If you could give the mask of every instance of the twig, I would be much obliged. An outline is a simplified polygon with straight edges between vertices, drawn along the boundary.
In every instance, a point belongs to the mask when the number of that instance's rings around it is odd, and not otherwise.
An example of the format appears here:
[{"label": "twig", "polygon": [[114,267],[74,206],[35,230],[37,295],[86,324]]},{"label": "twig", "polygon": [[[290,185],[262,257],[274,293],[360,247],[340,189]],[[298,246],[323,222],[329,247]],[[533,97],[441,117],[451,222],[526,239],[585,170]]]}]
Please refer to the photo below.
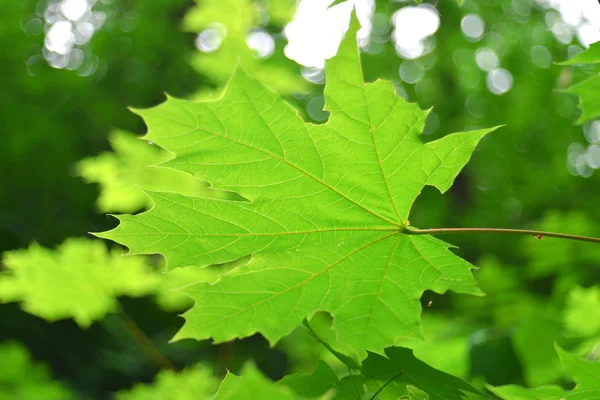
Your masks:
[{"label": "twig", "polygon": [[570,240],[581,241],[596,243],[600,243],[600,238],[566,234],[560,233],[532,230],[531,230],[496,228],[446,228],[420,229],[405,227],[402,232],[409,235],[450,234],[473,233],[482,233],[487,234],[491,233],[500,234],[506,234],[529,235],[539,239],[546,237],[551,237]]},{"label": "twig", "polygon": [[118,315],[124,324],[127,332],[133,340],[153,361],[160,369],[177,371],[175,367],[167,357],[163,355],[157,347],[153,343],[144,332],[126,312],[120,304],[118,306]]}]

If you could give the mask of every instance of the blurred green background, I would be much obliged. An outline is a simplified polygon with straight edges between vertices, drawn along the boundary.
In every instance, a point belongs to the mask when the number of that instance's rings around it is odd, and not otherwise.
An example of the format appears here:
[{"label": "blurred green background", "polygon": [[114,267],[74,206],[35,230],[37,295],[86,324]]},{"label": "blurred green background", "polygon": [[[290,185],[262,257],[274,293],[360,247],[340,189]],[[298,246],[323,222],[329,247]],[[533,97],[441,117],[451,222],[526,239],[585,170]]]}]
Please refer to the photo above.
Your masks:
[{"label": "blurred green background", "polygon": [[[310,0],[303,1],[294,23],[295,0],[35,0],[3,1],[0,18],[0,107],[0,251],[5,252],[3,276],[9,274],[12,251],[35,244],[54,249],[67,239],[113,228],[117,222],[105,213],[138,212],[150,206],[135,184],[155,190],[183,187],[191,194],[207,192],[206,184],[190,183],[188,178],[145,167],[169,157],[154,146],[135,139],[146,131],[143,122],[129,108],[148,108],[170,96],[205,100],[217,95],[238,63],[272,89],[280,92],[307,120],[324,124],[322,59],[331,51],[318,44],[328,23]],[[578,97],[563,92],[567,87],[600,72],[597,66],[557,66],[600,37],[600,6],[595,1],[575,3],[565,12],[565,2],[524,0],[466,0],[461,7],[453,0],[426,1],[417,7],[412,1],[359,1],[359,16],[364,27],[363,44],[364,78],[393,80],[400,95],[424,108],[433,107],[423,137],[427,142],[453,132],[506,124],[483,141],[449,192],[443,196],[428,186],[412,211],[411,224],[420,227],[498,227],[535,228],[600,237],[600,155],[600,121],[579,121]],[[487,297],[480,298],[426,293],[423,298],[425,343],[415,354],[434,366],[474,382],[534,384],[565,383],[553,346],[554,342],[594,360],[600,352],[600,249],[589,244],[493,235],[460,235],[443,238],[459,247],[458,254],[481,268],[475,273]],[[0,399],[111,399],[140,382],[152,382],[161,365],[135,333],[139,327],[176,370],[202,362],[208,393],[227,368],[237,373],[249,359],[271,378],[313,369],[322,350],[300,330],[271,350],[260,336],[217,346],[191,341],[167,343],[184,322],[176,315],[190,306],[185,300],[165,300],[150,289],[133,297],[121,296],[117,307],[86,328],[70,319],[40,317],[22,304],[0,297]],[[36,259],[41,269],[57,255],[49,250]],[[314,322],[327,335],[328,316],[318,316]],[[144,262],[154,269],[163,261],[152,257]],[[175,276],[180,284],[195,277]],[[83,241],[78,252],[92,252]],[[65,256],[59,262],[79,264]],[[102,262],[114,262],[106,254]]]}]

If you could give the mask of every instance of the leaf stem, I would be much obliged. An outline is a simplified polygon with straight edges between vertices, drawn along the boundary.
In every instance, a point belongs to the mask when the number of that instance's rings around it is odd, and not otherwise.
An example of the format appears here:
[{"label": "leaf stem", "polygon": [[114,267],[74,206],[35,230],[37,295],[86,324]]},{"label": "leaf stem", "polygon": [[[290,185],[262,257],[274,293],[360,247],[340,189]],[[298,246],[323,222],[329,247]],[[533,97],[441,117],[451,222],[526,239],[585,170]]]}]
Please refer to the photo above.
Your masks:
[{"label": "leaf stem", "polygon": [[176,368],[166,356],[165,357],[144,332],[130,316],[125,311],[123,307],[119,303],[118,308],[118,315],[124,325],[127,332],[136,343],[146,354],[160,369],[177,371]]},{"label": "leaf stem", "polygon": [[420,229],[405,227],[402,232],[409,235],[450,234],[473,233],[482,233],[487,234],[491,233],[502,234],[530,235],[542,240],[545,237],[551,237],[570,240],[581,241],[596,243],[600,243],[600,238],[559,233],[534,230],[511,229],[503,228],[444,228]]},{"label": "leaf stem", "polygon": [[339,352],[334,349],[326,342],[319,337],[309,324],[308,320],[305,317],[302,324],[307,330],[310,336],[314,338],[318,342],[322,344],[328,351],[351,370],[361,370],[360,365],[352,358],[344,354]]},{"label": "leaf stem", "polygon": [[393,376],[382,386],[376,391],[370,399],[370,400],[374,400],[376,399],[378,394],[383,391],[383,389],[394,381],[397,377],[401,376],[403,372],[399,372]]}]

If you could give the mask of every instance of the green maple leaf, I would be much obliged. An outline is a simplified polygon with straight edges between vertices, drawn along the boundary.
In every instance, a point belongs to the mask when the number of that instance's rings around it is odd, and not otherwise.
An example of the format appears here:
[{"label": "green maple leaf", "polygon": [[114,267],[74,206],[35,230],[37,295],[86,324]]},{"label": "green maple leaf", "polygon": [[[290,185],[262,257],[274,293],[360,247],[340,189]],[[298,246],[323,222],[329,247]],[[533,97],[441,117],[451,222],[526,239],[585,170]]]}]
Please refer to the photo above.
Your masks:
[{"label": "green maple leaf", "polygon": [[[580,101],[579,106],[582,112],[577,122],[583,123],[600,117],[600,101],[598,94],[600,91],[600,75],[596,75],[588,79],[584,80],[569,87],[565,92],[579,96]],[[560,63],[560,65],[593,64],[600,64],[600,41],[593,44],[586,50],[567,61]]]},{"label": "green maple leaf", "polygon": [[48,367],[44,364],[34,362],[31,358],[26,348],[21,343],[9,341],[0,343],[0,400],[38,399],[51,400],[72,400],[77,398],[63,383],[53,380]]},{"label": "green maple leaf", "polygon": [[114,131],[109,136],[109,140],[114,153],[106,152],[94,157],[85,158],[77,164],[78,173],[88,182],[98,183],[100,187],[100,194],[97,201],[98,208],[104,212],[134,212],[151,206],[150,200],[137,184],[149,190],[164,191],[177,190],[184,195],[213,196],[219,196],[224,194],[216,191],[211,191],[206,182],[201,181],[188,174],[168,168],[152,167],[171,158],[167,152],[160,148],[140,139],[133,134],[121,131]]},{"label": "green maple leaf", "polygon": [[213,400],[254,400],[258,398],[261,400],[292,400],[297,398],[292,395],[291,390],[285,387],[275,385],[261,374],[252,364],[248,364],[245,368],[241,376],[237,376],[229,372],[219,387],[219,388]]},{"label": "green maple leaf", "polygon": [[338,377],[328,364],[319,359],[316,369],[309,375],[302,375],[296,374],[286,376],[276,383],[279,386],[284,386],[288,387],[303,398],[317,398],[323,395],[331,389],[338,385],[339,381]]},{"label": "green maple leaf", "polygon": [[137,384],[131,389],[118,392],[116,396],[116,400],[150,400],[159,399],[182,400],[193,400],[212,399],[218,387],[219,383],[217,379],[213,375],[210,368],[202,364],[198,364],[179,372],[169,371],[160,372],[157,376],[154,383],[150,385],[146,384]]},{"label": "green maple leaf", "polygon": [[593,362],[581,359],[579,356],[568,352],[556,345],[556,350],[565,370],[572,379],[576,383],[575,390],[580,391],[600,389],[600,362]]},{"label": "green maple leaf", "polygon": [[517,385],[505,385],[498,387],[488,387],[494,394],[505,400],[551,400],[562,399],[568,392],[562,387],[554,385],[549,385],[531,389],[522,387]]},{"label": "green maple leaf", "polygon": [[3,264],[7,269],[6,273],[0,275],[0,301],[5,302],[20,301],[23,309],[32,314],[51,321],[68,318],[72,318],[82,327],[88,327],[93,321],[102,319],[107,312],[114,311],[117,307],[117,297],[125,295],[137,297],[152,293],[161,279],[145,264],[143,258],[131,257],[122,257],[118,251],[109,252],[101,241],[81,239],[69,239],[55,250],[48,249],[35,244],[27,249],[6,252],[3,256]]},{"label": "green maple leaf", "polygon": [[[190,32],[203,32],[209,29],[217,36],[220,44],[216,50],[207,53],[199,52],[191,59],[191,65],[202,74],[209,77],[219,85],[225,84],[232,74],[238,63],[242,65],[264,84],[284,94],[306,92],[310,84],[299,75],[299,67],[289,59],[282,57],[272,57],[266,60],[258,58],[253,50],[248,47],[247,40],[248,36],[254,28],[260,25],[259,18],[259,10],[253,0],[222,0],[218,1],[201,1],[186,14],[183,23],[183,28]],[[270,22],[282,26],[288,22],[285,18],[292,18],[295,2],[287,0],[278,0],[269,5]]]},{"label": "green maple leaf", "polygon": [[599,398],[600,394],[600,363],[584,360],[574,354],[570,353],[555,345],[556,352],[557,352],[565,371],[572,379],[577,384],[571,393],[558,386],[543,386],[532,389],[525,388],[515,385],[508,385],[497,387],[487,386],[490,390],[504,400],[589,400]]},{"label": "green maple leaf", "polygon": [[119,216],[121,223],[115,230],[98,235],[126,245],[132,254],[159,253],[165,256],[170,268],[192,265],[203,266],[228,262],[252,254],[249,263],[228,273],[215,285],[201,283],[186,286],[185,292],[195,300],[195,307],[185,314],[186,323],[175,338],[212,338],[218,343],[260,332],[272,343],[291,332],[303,318],[324,310],[335,316],[334,327],[340,342],[360,353],[366,349],[378,352],[393,344],[411,345],[420,338],[420,297],[425,290],[480,294],[470,271],[473,267],[447,249],[451,246],[432,237],[403,234],[411,206],[426,184],[446,192],[481,138],[493,129],[456,133],[425,145],[419,136],[428,113],[396,96],[390,81],[363,82],[355,34],[359,23],[354,19],[350,33],[342,43],[337,55],[326,64],[325,106],[331,115],[326,125],[307,124],[279,96],[238,70],[230,81],[221,100],[214,102],[194,102],[172,99],[153,109],[140,111],[149,127],[148,139],[177,155],[163,165],[190,173],[220,189],[237,192],[249,201],[234,201],[151,192],[154,208],[137,216]]},{"label": "green maple leaf", "polygon": [[414,357],[411,350],[399,347],[385,348],[385,357],[378,354],[370,353],[363,363],[362,373],[365,377],[366,385],[372,392],[377,393],[377,400],[393,400],[401,398],[411,399],[420,397],[415,396],[414,392],[424,392],[428,400],[463,400],[469,393],[476,396],[486,398],[483,394],[469,384],[458,378],[435,369]]},{"label": "green maple leaf", "polygon": [[575,285],[569,292],[564,313],[564,326],[571,332],[583,336],[591,337],[600,333],[600,286],[596,286],[588,288],[583,288]]}]

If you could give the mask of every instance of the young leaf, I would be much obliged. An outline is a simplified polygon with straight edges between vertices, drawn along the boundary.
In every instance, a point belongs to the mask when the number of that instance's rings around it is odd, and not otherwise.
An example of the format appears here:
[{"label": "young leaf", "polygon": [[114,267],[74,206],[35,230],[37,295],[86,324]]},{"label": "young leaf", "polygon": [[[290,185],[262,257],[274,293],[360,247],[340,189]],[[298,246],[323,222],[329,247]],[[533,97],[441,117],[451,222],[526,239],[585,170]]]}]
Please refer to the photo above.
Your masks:
[{"label": "young leaf", "polygon": [[296,393],[299,397],[312,399],[323,395],[328,391],[338,385],[339,381],[337,376],[333,370],[324,361],[319,361],[315,370],[311,375],[299,375],[297,374],[285,376],[284,378],[277,382],[277,386],[284,386],[288,387]]},{"label": "young leaf", "polygon": [[140,185],[146,189],[160,191],[168,191],[177,190],[182,194],[193,196],[223,196],[223,192],[211,191],[206,182],[196,179],[192,176],[173,169],[156,167],[151,167],[167,160],[171,157],[166,151],[143,140],[130,133],[122,131],[114,131],[109,136],[109,140],[114,153],[107,152],[94,157],[85,158],[76,165],[79,173],[86,181],[100,184],[100,194],[97,201],[98,208],[104,212],[135,212],[145,208],[150,208],[151,202],[147,195],[136,185]]},{"label": "young leaf", "polygon": [[501,398],[505,400],[551,400],[562,399],[564,395],[568,393],[564,388],[554,385],[543,386],[531,389],[522,387],[517,385],[505,385],[497,387],[488,386],[488,389]]},{"label": "young leaf", "polygon": [[[200,50],[191,60],[192,66],[199,72],[208,77],[219,86],[226,83],[238,63],[252,73],[254,77],[269,87],[274,89],[283,94],[301,93],[307,91],[309,86],[308,82],[301,78],[298,65],[284,57],[272,57],[265,60],[260,58],[248,45],[248,36],[254,28],[260,26],[260,12],[253,0],[236,0],[202,1],[197,0],[197,4],[185,16],[183,22],[183,28],[187,31],[200,33],[196,43]],[[284,20],[285,16],[289,17],[293,16],[294,3],[286,0],[276,0],[269,5],[270,16],[269,23],[284,26],[288,21]],[[206,94],[201,92],[201,96]]]},{"label": "young leaf", "polygon": [[31,358],[26,348],[21,343],[9,341],[0,343],[0,400],[34,399],[55,400],[73,400],[77,397],[64,384],[59,381],[53,381],[47,365],[39,363],[35,363]]},{"label": "young leaf", "polygon": [[28,249],[18,250],[4,253],[3,262],[9,272],[0,275],[0,301],[5,302],[20,301],[23,309],[32,314],[51,321],[68,318],[73,318],[77,324],[84,328],[89,326],[92,322],[103,318],[105,314],[116,309],[118,296],[142,296],[150,293],[158,286],[159,277],[147,266],[142,258],[123,257],[117,251],[109,253],[104,243],[85,239],[69,239],[55,250],[48,249],[35,244]]},{"label": "young leaf", "polygon": [[572,378],[576,385],[575,389],[579,391],[581,390],[600,389],[600,362],[592,362],[582,359],[576,355],[568,352],[556,345],[556,350],[565,370]]},{"label": "young leaf", "polygon": [[136,384],[131,390],[121,391],[117,393],[116,400],[144,400],[159,399],[182,400],[207,400],[212,399],[218,387],[219,382],[213,375],[210,368],[205,365],[199,364],[178,372],[168,370],[159,373],[156,378],[154,384]]},{"label": "young leaf", "polygon": [[285,387],[277,386],[262,375],[259,370],[250,363],[245,367],[241,376],[237,376],[229,372],[219,387],[214,399],[215,400],[291,400],[295,399],[290,390]]},{"label": "young leaf", "polygon": [[372,392],[377,393],[378,399],[383,400],[403,398],[411,398],[411,387],[415,387],[429,395],[428,400],[461,400],[467,397],[468,393],[485,398],[487,397],[470,385],[462,380],[433,368],[414,357],[411,350],[399,347],[385,348],[385,357],[378,354],[370,353],[368,357],[363,363],[363,373],[365,377],[367,386]]},{"label": "young leaf", "polygon": [[600,334],[600,286],[596,286],[588,288],[583,288],[578,286],[574,286],[569,293],[564,314],[564,324],[568,331],[578,335],[591,337]]},{"label": "young leaf", "polygon": [[557,386],[544,386],[533,389],[529,389],[513,385],[509,385],[496,387],[487,386],[490,390],[504,400],[553,400],[557,399],[564,400],[589,400],[599,398],[600,394],[600,363],[587,361],[582,359],[575,355],[564,350],[557,345],[554,346],[562,363],[564,369],[576,384],[573,391],[569,392]]},{"label": "young leaf", "polygon": [[186,323],[175,339],[212,337],[217,343],[260,332],[273,344],[307,317],[322,309],[335,317],[334,327],[340,342],[357,351],[382,352],[384,347],[401,343],[409,345],[420,338],[420,297],[424,290],[480,294],[470,271],[472,266],[449,251],[449,245],[432,237],[403,234],[411,206],[426,184],[446,192],[481,138],[493,129],[456,133],[425,145],[420,138],[427,112],[397,96],[390,81],[363,82],[355,34],[359,25],[355,19],[336,56],[327,63],[325,95],[330,118],[326,125],[307,124],[280,98],[238,69],[220,101],[201,103],[172,99],[153,109],[140,111],[150,129],[147,138],[177,155],[165,165],[193,174],[218,188],[237,192],[249,201],[233,201],[185,196],[175,193],[149,193],[155,205],[149,212],[134,216],[119,216],[121,224],[112,231],[97,235],[126,245],[132,253],[160,253],[166,256],[170,268],[192,265],[204,266],[227,262],[252,254],[249,264],[234,270],[214,285],[203,283],[188,286],[185,291],[197,302],[194,308],[185,314]]},{"label": "young leaf", "polygon": [[[570,86],[565,92],[579,96],[580,100],[579,105],[582,113],[577,122],[582,123],[600,117],[600,101],[598,94],[600,91],[600,74],[590,78]],[[593,44],[586,50],[567,61],[560,63],[562,65],[589,64],[595,64],[600,63],[600,41]]]},{"label": "young leaf", "polygon": [[360,400],[364,398],[365,391],[364,388],[365,380],[363,375],[350,375],[341,379],[336,389],[336,393],[333,399],[336,400]]}]

